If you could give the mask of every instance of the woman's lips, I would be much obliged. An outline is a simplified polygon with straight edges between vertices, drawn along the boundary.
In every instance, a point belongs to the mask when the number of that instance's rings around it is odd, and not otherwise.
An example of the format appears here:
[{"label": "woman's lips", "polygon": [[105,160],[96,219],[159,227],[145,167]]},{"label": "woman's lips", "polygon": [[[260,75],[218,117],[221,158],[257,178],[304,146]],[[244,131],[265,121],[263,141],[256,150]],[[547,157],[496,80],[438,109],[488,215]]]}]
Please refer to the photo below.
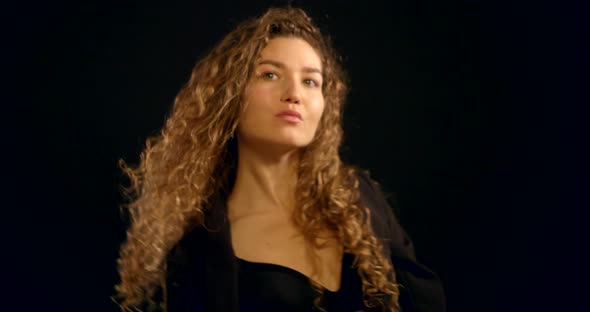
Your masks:
[{"label": "woman's lips", "polygon": [[287,109],[282,111],[275,116],[286,121],[294,123],[302,122],[302,118],[300,113],[296,111],[291,109]]},{"label": "woman's lips", "polygon": [[287,114],[280,114],[275,117],[277,117],[286,121],[293,123],[298,123],[302,121],[298,116]]}]

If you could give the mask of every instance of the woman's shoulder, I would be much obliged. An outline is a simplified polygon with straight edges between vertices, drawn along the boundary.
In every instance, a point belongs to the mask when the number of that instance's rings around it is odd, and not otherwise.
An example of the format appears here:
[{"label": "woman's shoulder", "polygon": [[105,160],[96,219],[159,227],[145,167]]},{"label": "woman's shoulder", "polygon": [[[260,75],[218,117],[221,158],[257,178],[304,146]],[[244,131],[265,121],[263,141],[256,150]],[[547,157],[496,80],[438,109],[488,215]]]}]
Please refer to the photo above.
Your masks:
[{"label": "woman's shoulder", "polygon": [[359,182],[360,198],[361,203],[367,207],[371,214],[371,225],[377,237],[388,244],[390,248],[387,253],[391,252],[393,255],[410,259],[415,259],[415,255],[412,241],[402,226],[392,206],[396,203],[394,193],[390,193],[383,191],[381,184],[374,180],[368,170],[358,169],[357,174]]},{"label": "woman's shoulder", "polygon": [[371,177],[370,171],[362,168],[356,168],[355,172],[358,179],[360,196],[361,202],[369,208],[372,213],[380,215],[383,217],[390,217],[388,213],[393,212],[391,203],[394,198],[393,193],[385,192],[383,189],[381,184]]}]

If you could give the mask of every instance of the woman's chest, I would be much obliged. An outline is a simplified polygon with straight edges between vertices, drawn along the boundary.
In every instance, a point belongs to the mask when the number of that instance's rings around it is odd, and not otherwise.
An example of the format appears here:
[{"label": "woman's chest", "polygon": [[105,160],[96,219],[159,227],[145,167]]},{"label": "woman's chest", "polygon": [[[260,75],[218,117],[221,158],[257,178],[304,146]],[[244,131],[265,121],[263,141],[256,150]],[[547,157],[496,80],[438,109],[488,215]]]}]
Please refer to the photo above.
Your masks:
[{"label": "woman's chest", "polygon": [[288,217],[277,215],[265,215],[238,219],[230,223],[232,248],[236,257],[252,262],[276,264],[299,272],[330,290],[335,291],[340,288],[343,250],[341,245],[335,237],[326,231],[317,240],[320,246],[313,246],[305,239],[303,234]]}]

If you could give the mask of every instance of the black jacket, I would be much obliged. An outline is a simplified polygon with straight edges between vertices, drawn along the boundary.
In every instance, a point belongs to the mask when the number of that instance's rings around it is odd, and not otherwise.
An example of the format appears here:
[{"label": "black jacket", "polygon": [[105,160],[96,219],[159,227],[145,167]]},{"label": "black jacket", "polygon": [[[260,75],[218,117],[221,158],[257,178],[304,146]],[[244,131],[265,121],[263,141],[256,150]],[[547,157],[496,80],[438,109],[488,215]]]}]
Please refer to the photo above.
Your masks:
[{"label": "black jacket", "polygon": [[[167,265],[167,299],[169,312],[199,311],[216,312],[238,312],[238,263],[232,249],[229,225],[226,216],[226,202],[222,196],[212,203],[212,208],[206,216],[204,226],[197,227],[187,233],[169,255]],[[397,280],[400,285],[400,304],[403,312],[439,312],[446,311],[444,294],[441,282],[435,273],[416,261],[412,242],[396,219],[390,206],[378,187],[366,173],[359,173],[361,202],[370,209],[373,229],[376,235],[384,243],[384,255],[390,258],[396,272]]]}]

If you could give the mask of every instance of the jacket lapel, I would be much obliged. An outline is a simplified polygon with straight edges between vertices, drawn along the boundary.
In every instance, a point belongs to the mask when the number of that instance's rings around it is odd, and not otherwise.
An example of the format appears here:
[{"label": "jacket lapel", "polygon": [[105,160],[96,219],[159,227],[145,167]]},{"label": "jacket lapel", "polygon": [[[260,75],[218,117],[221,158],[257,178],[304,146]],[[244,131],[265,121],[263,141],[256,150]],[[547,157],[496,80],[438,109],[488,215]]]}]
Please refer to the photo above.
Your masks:
[{"label": "jacket lapel", "polygon": [[213,203],[209,215],[204,222],[207,229],[207,241],[205,254],[207,258],[205,269],[207,291],[206,306],[208,312],[233,312],[238,311],[238,264],[233,251],[229,224],[224,196],[219,196]]}]

